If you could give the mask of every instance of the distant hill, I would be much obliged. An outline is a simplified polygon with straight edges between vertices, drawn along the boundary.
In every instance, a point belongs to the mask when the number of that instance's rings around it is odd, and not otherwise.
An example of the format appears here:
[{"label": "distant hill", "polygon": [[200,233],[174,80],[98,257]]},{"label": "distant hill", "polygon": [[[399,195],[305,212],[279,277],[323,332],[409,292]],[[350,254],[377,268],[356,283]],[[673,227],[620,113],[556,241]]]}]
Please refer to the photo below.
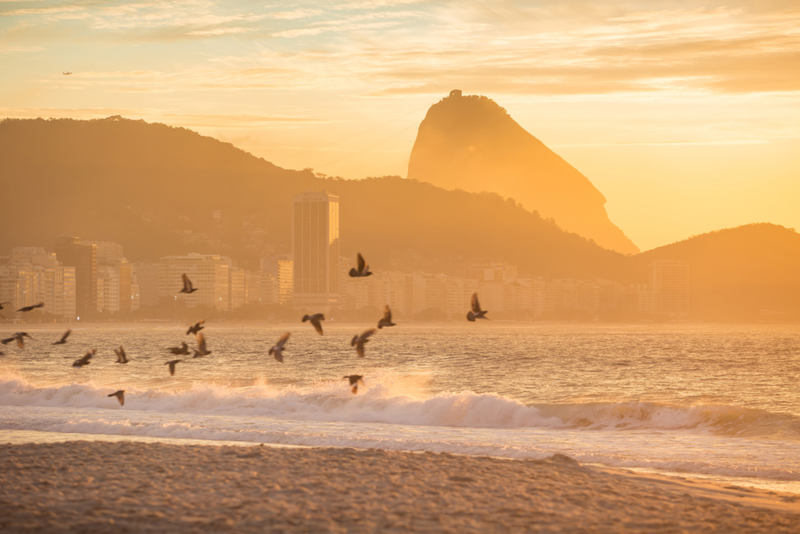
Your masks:
[{"label": "distant hill", "polygon": [[545,218],[554,218],[559,226],[595,241],[603,247],[627,254],[639,253],[639,249],[609,219],[605,209],[606,199],[586,177],[514,121],[503,108],[484,96],[452,94],[432,106],[420,126],[409,162],[408,178],[428,182],[446,189],[461,189],[472,192],[489,191],[520,202],[526,209],[535,210]]},{"label": "distant hill", "polygon": [[[444,272],[460,269],[467,262],[505,259],[518,265],[522,273],[541,276],[629,278],[626,258],[561,229],[522,207],[495,194],[476,194],[445,190],[426,183],[394,177],[348,180],[316,177],[312,172],[285,170],[223,142],[180,128],[114,117],[100,120],[6,120],[0,123],[0,185],[8,201],[0,212],[0,255],[14,246],[43,246],[52,250],[55,235],[66,234],[121,243],[129,260],[157,260],[160,256],[192,252],[230,254],[246,267],[257,268],[257,258],[273,252],[290,252],[291,196],[309,190],[324,190],[340,195],[342,253],[349,257],[363,251],[374,268],[422,268]],[[217,209],[222,217],[211,216]]]},{"label": "distant hill", "polygon": [[42,246],[52,251],[56,235],[66,234],[121,243],[130,261],[157,261],[160,256],[193,252],[231,255],[245,268],[258,269],[258,258],[276,252],[290,252],[291,204],[293,195],[309,190],[326,190],[340,196],[342,254],[353,259],[357,251],[364,253],[375,270],[401,269],[456,274],[469,262],[506,260],[518,266],[521,275],[554,278],[604,278],[625,283],[647,283],[647,265],[654,259],[684,260],[690,265],[691,319],[729,320],[800,319],[800,237],[794,231],[772,224],[758,224],[709,233],[630,257],[600,247],[495,194],[449,191],[434,185],[394,176],[356,180],[317,177],[310,171],[285,170],[230,145],[185,129],[113,117],[101,120],[7,120],[0,122],[0,186],[6,200],[0,212],[0,256],[15,246]]},{"label": "distant hill", "polygon": [[648,251],[630,259],[636,264],[637,277],[642,279],[650,262],[657,259],[679,260],[689,263],[690,272],[691,316],[724,320],[775,320],[800,319],[800,235],[791,229],[769,223],[760,223],[712,232]]}]

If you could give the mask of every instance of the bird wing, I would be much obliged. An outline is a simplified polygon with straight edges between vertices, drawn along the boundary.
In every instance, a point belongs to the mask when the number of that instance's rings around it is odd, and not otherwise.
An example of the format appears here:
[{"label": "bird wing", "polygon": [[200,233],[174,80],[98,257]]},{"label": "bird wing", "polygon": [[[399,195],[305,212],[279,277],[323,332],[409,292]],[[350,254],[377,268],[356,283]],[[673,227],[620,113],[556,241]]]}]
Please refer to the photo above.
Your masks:
[{"label": "bird wing", "polygon": [[364,342],[365,341],[371,336],[377,332],[377,330],[373,328],[366,331],[361,334],[361,338]]},{"label": "bird wing", "polygon": [[366,340],[362,338],[357,342],[356,349],[357,353],[359,357],[363,357],[365,356],[364,351],[364,344]]},{"label": "bird wing", "polygon": [[363,273],[364,272],[366,267],[366,263],[363,257],[359,252],[357,255],[357,268],[359,273]]},{"label": "bird wing", "polygon": [[476,313],[480,313],[481,310],[479,302],[477,293],[473,293],[471,300],[471,307],[472,311]]},{"label": "bird wing", "polygon": [[207,352],[206,349],[206,343],[205,338],[203,333],[198,333],[197,336],[198,347],[199,351],[201,354],[205,354]]},{"label": "bird wing", "polygon": [[187,275],[185,272],[182,276],[183,285],[183,289],[186,290],[191,290],[192,288],[192,284]]},{"label": "bird wing", "polygon": [[279,340],[276,346],[281,349],[284,347],[290,336],[290,332],[286,332],[288,333],[283,334]]},{"label": "bird wing", "polygon": [[61,342],[65,342],[71,333],[71,329],[68,329],[63,335],[61,339]]},{"label": "bird wing", "polygon": [[392,314],[389,305],[385,306],[384,318],[385,322],[390,323],[392,322]]},{"label": "bird wing", "polygon": [[314,327],[317,332],[321,335],[323,335],[323,330],[320,321],[316,315],[312,317],[310,321]]}]

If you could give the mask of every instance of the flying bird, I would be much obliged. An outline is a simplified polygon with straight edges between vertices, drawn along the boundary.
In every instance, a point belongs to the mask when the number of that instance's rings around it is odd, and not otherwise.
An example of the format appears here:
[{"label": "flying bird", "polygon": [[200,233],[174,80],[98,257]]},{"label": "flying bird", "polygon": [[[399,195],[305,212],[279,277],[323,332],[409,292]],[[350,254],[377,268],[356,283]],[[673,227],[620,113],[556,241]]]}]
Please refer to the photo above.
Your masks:
[{"label": "flying bird", "polygon": [[386,304],[383,318],[379,320],[378,325],[379,330],[385,327],[395,326],[395,323],[392,322],[392,314],[389,305]]},{"label": "flying bird", "polygon": [[211,351],[207,351],[205,338],[203,333],[201,331],[197,336],[198,349],[194,350],[193,358],[201,357],[206,355],[211,354]]},{"label": "flying bird", "polygon": [[349,375],[342,378],[349,380],[351,392],[355,395],[357,392],[359,384],[364,384],[362,375]]},{"label": "flying bird", "polygon": [[282,363],[283,361],[282,351],[284,350],[286,343],[290,337],[290,333],[288,332],[283,334],[277,343],[269,350],[269,354],[274,356],[275,360]]},{"label": "flying bird", "polygon": [[357,268],[351,268],[348,276],[355,277],[364,277],[372,275],[373,273],[369,271],[369,267],[366,263],[362,255],[359,252],[357,255]]},{"label": "flying bird", "polygon": [[28,312],[33,310],[37,308],[43,308],[45,305],[44,301],[34,305],[28,306],[26,306],[17,310],[17,312]]},{"label": "flying bird", "polygon": [[168,349],[172,354],[177,355],[189,355],[190,353],[188,349],[188,345],[184,342],[182,342],[180,347],[172,347]]},{"label": "flying bird", "polygon": [[204,320],[201,320],[192,326],[190,326],[186,333],[186,335],[193,334],[197,334],[200,330],[204,329],[204,326],[201,326],[204,324]]},{"label": "flying bird", "polygon": [[323,335],[323,330],[320,321],[325,320],[324,313],[318,313],[310,316],[305,314],[302,319],[302,322],[310,321],[313,326],[317,332],[321,335]]},{"label": "flying bird", "polygon": [[12,337],[4,339],[0,342],[5,345],[15,340],[18,347],[23,349],[25,348],[24,343],[24,338],[27,337],[33,339],[27,332],[16,332]]},{"label": "flying bird", "polygon": [[469,321],[473,322],[477,319],[489,319],[484,315],[489,311],[485,310],[481,310],[479,302],[477,293],[473,293],[471,300],[471,311],[468,312],[467,317]]},{"label": "flying bird", "polygon": [[178,293],[183,293],[190,294],[198,290],[197,288],[194,288],[188,276],[184,273],[182,276],[183,284],[183,289]]},{"label": "flying bird", "polygon": [[74,367],[80,368],[85,365],[89,365],[92,357],[96,354],[96,350],[92,348],[92,350],[86,353],[83,357],[79,359],[74,361],[72,365]]},{"label": "flying bird", "polygon": [[165,363],[165,365],[169,365],[169,371],[171,376],[174,376],[175,370],[175,366],[184,360],[179,359],[176,359]]},{"label": "flying bird", "polygon": [[8,301],[0,303],[0,310],[4,309],[4,305],[7,304],[11,304],[11,302]]},{"label": "flying bird", "polygon": [[127,357],[123,347],[121,346],[120,345],[119,349],[114,349],[115,354],[117,355],[117,359],[116,363],[122,364],[126,364],[130,361]]},{"label": "flying bird", "polygon": [[72,74],[72,72],[62,72],[63,75],[67,75],[67,76]]},{"label": "flying bird", "polygon": [[375,328],[364,331],[360,336],[358,335],[354,336],[351,342],[351,346],[355,346],[357,353],[359,357],[364,357],[364,344],[369,341],[367,339],[378,331]]},{"label": "flying bird", "polygon": [[119,390],[107,396],[110,397],[116,397],[118,400],[121,406],[124,405],[124,394],[125,390]]},{"label": "flying bird", "polygon": [[66,344],[67,340],[67,339],[71,333],[71,329],[68,329],[62,336],[60,340],[53,343],[53,345],[59,345]]}]

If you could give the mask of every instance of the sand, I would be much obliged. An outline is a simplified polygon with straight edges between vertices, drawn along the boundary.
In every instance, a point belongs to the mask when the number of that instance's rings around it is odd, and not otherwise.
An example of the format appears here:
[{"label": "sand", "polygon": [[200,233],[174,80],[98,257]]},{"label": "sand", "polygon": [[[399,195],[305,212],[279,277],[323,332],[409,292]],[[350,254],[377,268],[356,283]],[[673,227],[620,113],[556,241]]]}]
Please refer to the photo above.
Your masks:
[{"label": "sand", "polygon": [[675,478],[654,477],[582,465],[560,454],[545,460],[507,460],[446,454],[390,452],[376,450],[210,446],[127,442],[75,442],[0,446],[0,532],[451,532],[455,533],[520,532],[800,532],[800,497],[761,490],[724,487]]}]

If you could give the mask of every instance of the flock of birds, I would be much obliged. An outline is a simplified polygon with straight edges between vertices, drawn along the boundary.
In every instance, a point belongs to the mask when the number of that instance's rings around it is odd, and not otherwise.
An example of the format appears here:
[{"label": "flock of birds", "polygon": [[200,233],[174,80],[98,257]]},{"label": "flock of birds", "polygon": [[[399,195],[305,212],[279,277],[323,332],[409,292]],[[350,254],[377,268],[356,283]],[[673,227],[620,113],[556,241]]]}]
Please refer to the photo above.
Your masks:
[{"label": "flock of birds", "polygon": [[[212,353],[208,350],[203,329],[204,320],[201,320],[188,328],[186,335],[195,335],[198,347],[190,352],[188,344],[183,341],[179,347],[171,347],[167,349],[173,356],[190,355],[194,358],[204,357]],[[380,329],[393,326],[391,308],[386,304],[383,317],[378,321],[377,328],[372,328],[354,336],[351,341],[351,347],[355,347],[358,357],[365,358],[365,345],[374,334]],[[286,331],[269,351],[276,361],[283,363],[283,355],[291,333]],[[467,319],[473,323],[477,319],[486,319],[487,310],[482,310],[476,292],[471,299],[471,308],[467,314]],[[373,275],[360,252],[357,257],[357,268],[352,268],[348,274],[352,277],[365,277]],[[310,322],[319,335],[324,334],[321,322],[325,320],[323,312],[310,315],[304,315],[301,322]],[[17,347],[25,349],[25,338],[35,339],[26,332],[16,332],[13,336],[0,340],[3,345],[16,341]],[[343,380],[348,380],[352,394],[357,394],[359,384],[363,385],[363,375],[353,375],[343,376]],[[72,363],[73,367],[80,368],[90,364],[97,351],[93,349]],[[179,293],[191,294],[197,290],[187,275],[182,274],[183,286]],[[115,352],[118,364],[126,364],[130,361],[121,345]],[[180,359],[174,359],[164,363],[169,367],[170,376],[174,376],[177,364],[184,361]],[[124,390],[119,390],[107,396],[117,398],[120,405],[124,405]],[[44,302],[21,308],[16,311],[25,313],[44,306]],[[72,330],[68,329],[54,345],[62,345],[66,344]],[[0,310],[9,302],[2,302],[0,306]],[[0,356],[5,354],[0,351]]]}]

